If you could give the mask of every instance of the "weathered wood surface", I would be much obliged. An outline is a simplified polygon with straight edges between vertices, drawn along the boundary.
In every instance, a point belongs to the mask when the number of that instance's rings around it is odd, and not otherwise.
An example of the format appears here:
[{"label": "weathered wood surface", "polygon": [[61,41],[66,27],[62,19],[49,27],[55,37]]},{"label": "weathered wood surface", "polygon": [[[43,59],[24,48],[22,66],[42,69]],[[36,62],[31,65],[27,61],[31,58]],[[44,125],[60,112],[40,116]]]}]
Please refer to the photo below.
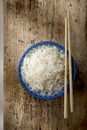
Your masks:
[{"label": "weathered wood surface", "polygon": [[[82,130],[87,130],[87,39],[87,5],[86,0],[4,0],[4,5],[3,3],[4,9],[4,130],[77,130],[75,129]],[[21,55],[26,48],[31,44],[37,42],[37,41],[50,40],[56,41],[64,45],[64,18],[66,15],[66,11],[70,11],[71,17],[71,37],[72,49],[72,53],[76,60],[76,63],[79,69],[80,80],[84,82],[84,88],[80,91],[74,89],[74,113],[71,115],[68,109],[68,119],[66,120],[63,119],[63,96],[57,99],[50,101],[45,101],[36,99],[27,94],[20,86],[17,76],[17,66],[18,60]]]}]

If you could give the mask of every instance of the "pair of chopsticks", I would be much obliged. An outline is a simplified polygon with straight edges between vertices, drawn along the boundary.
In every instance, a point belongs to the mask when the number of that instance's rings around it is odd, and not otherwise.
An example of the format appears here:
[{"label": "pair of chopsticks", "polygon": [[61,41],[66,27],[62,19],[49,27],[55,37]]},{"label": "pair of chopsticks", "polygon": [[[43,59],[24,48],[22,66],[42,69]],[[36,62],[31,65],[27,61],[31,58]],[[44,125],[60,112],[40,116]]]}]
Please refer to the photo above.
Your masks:
[{"label": "pair of chopsticks", "polygon": [[71,53],[71,49],[70,34],[70,20],[69,11],[67,14],[67,17],[65,17],[65,74],[64,89],[64,118],[67,118],[67,98],[68,100],[67,95],[67,77],[68,71],[67,73],[68,69],[68,64],[67,60],[68,58],[67,51],[68,49],[69,57],[69,78],[70,92],[70,111],[73,112],[73,93],[72,78],[72,66]]}]

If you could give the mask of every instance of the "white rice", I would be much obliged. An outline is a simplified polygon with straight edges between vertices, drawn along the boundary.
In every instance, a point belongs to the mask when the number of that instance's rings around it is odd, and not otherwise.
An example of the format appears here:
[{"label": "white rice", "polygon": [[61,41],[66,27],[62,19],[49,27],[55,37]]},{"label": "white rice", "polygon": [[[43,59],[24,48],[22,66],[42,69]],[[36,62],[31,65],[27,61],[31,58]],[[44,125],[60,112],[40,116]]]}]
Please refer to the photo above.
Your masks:
[{"label": "white rice", "polygon": [[58,47],[52,46],[48,46],[42,45],[44,46],[40,46],[37,48],[32,49],[24,58],[21,68],[21,72],[22,78],[26,85],[32,90],[38,93],[44,94],[46,95],[50,95],[61,90],[64,86],[64,52],[57,48]]}]

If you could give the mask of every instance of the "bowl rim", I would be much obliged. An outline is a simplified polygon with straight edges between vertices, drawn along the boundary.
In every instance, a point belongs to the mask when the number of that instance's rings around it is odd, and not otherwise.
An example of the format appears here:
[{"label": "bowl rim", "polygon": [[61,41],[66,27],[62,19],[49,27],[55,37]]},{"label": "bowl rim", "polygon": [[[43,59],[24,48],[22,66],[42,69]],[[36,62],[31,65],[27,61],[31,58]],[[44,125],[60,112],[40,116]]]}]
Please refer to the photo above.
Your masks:
[{"label": "bowl rim", "polygon": [[[49,100],[57,98],[63,95],[64,93],[64,88],[63,88],[59,91],[51,95],[43,95],[35,92],[29,89],[29,86],[28,88],[22,79],[21,70],[21,65],[24,58],[28,52],[34,48],[37,48],[39,46],[43,46],[44,45],[49,46],[47,45],[54,46],[55,46],[61,50],[65,51],[64,46],[56,42],[52,41],[42,41],[44,42],[40,42],[33,44],[26,49],[22,54],[18,62],[17,71],[18,79],[21,85],[21,86],[27,93],[36,98],[45,100]],[[73,67],[72,72],[72,76],[73,82],[74,82],[76,75],[76,66],[74,58],[71,56],[72,58],[72,69]],[[69,88],[69,84],[67,84],[68,89]]]}]

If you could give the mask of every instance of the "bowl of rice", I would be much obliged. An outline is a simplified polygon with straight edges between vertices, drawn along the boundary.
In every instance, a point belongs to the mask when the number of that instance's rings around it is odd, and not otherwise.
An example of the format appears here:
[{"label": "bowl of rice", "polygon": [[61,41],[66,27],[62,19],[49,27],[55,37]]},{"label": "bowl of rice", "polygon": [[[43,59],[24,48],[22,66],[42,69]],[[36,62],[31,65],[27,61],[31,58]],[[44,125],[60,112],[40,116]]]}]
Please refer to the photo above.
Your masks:
[{"label": "bowl of rice", "polygon": [[[51,41],[43,41],[45,42],[40,42],[32,45],[27,48],[20,58],[18,64],[18,79],[21,85],[26,92],[34,97],[41,99],[47,100],[52,99],[58,98],[64,94],[64,73],[65,65],[64,64],[65,60],[65,55],[64,48],[61,44]],[[76,67],[75,62],[73,56],[72,58],[72,75],[73,81],[75,80],[76,72]],[[69,88],[69,84],[67,84],[67,88]]]}]

